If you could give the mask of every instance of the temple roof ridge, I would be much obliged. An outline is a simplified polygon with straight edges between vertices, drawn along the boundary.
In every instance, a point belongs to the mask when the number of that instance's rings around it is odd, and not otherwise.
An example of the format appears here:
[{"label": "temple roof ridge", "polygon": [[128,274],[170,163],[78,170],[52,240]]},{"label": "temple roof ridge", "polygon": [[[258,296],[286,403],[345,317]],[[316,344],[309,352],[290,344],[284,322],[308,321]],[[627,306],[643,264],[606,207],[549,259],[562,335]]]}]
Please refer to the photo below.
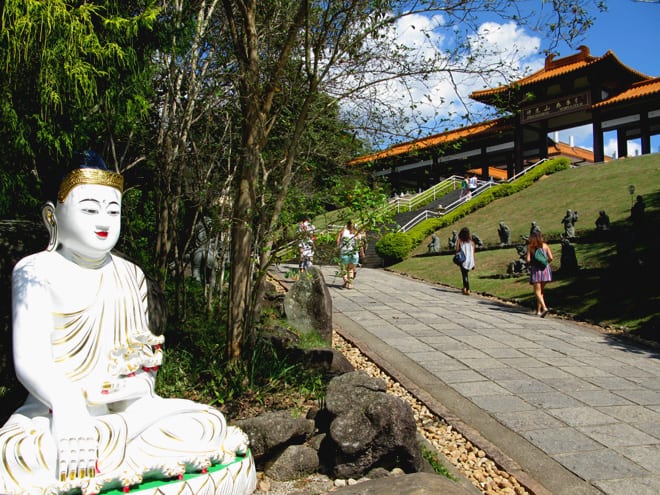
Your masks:
[{"label": "temple roof ridge", "polygon": [[594,65],[605,63],[609,60],[617,65],[620,70],[627,72],[635,77],[643,80],[650,79],[651,77],[627,66],[626,64],[622,63],[612,50],[608,50],[606,53],[599,57],[592,56],[590,50],[587,46],[581,45],[579,53],[556,59],[552,55],[548,55],[543,68],[527,76],[499,87],[471,92],[470,97],[475,100],[490,104],[490,97],[501,93],[537,83],[543,82],[553,78],[565,75]]}]

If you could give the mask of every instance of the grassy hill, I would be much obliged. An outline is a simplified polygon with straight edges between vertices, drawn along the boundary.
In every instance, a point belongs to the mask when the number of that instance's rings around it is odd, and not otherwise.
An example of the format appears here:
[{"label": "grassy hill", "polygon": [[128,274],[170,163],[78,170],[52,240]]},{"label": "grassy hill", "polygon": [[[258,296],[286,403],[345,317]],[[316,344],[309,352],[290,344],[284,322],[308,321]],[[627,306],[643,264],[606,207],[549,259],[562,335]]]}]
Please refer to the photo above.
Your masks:
[{"label": "grassy hill", "polygon": [[[562,219],[568,209],[579,212],[579,219],[576,225],[578,240],[574,243],[580,269],[576,275],[562,273],[560,267],[561,245],[553,242],[555,280],[546,287],[546,299],[553,312],[602,325],[623,329],[660,342],[658,331],[660,316],[659,264],[657,260],[660,220],[660,155],[655,154],[574,168],[544,177],[530,187],[514,195],[500,199],[460,220],[455,224],[437,231],[445,250],[452,231],[467,226],[489,247],[499,247],[498,224],[502,220],[511,228],[513,243],[521,242],[521,235],[527,235],[532,221],[536,221],[547,238],[558,239],[563,230]],[[471,275],[471,285],[474,291],[513,301],[533,308],[533,295],[527,277],[508,277],[507,266],[518,257],[514,247],[490,249],[477,253],[477,268]],[[414,277],[455,287],[461,287],[459,270],[452,264],[450,255],[426,256],[427,241],[421,244],[410,258],[389,268]],[[646,205],[646,229],[642,232],[634,232],[629,220],[632,201],[638,195],[642,195]],[[612,232],[599,236],[595,231],[595,221],[600,210],[605,210],[612,221]],[[629,185],[635,186],[634,196],[629,193]]]}]

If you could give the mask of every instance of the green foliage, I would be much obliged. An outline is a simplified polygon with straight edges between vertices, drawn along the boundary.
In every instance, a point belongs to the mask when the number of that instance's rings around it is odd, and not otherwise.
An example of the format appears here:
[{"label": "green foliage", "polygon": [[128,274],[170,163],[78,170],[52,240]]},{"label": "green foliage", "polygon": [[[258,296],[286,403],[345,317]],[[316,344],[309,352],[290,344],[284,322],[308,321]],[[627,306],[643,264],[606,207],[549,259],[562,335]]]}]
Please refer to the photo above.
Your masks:
[{"label": "green foliage", "polygon": [[[227,361],[225,350],[226,342],[226,318],[212,319],[205,318],[203,310],[204,301],[200,290],[190,293],[191,316],[185,323],[185,328],[170,329],[166,334],[163,364],[158,374],[157,392],[166,397],[181,397],[218,406],[225,405],[233,401],[239,402],[248,396],[251,401],[264,402],[269,394],[287,394],[317,400],[325,392],[322,372],[303,367],[301,363],[281,354],[266,339],[258,339],[255,345],[246,349],[246,359],[232,362]],[[312,335],[302,339],[306,346],[315,346],[321,338]]]},{"label": "green foliage", "polygon": [[376,242],[375,249],[379,256],[388,261],[400,261],[406,258],[410,253],[413,246],[411,237],[405,233],[397,232],[391,232],[386,234]]},{"label": "green foliage", "polygon": [[435,451],[428,448],[422,445],[422,454],[424,458],[431,466],[436,474],[438,474],[450,479],[456,481],[456,479],[447,469],[442,463],[438,455]]},{"label": "green foliage", "polygon": [[122,200],[122,234],[116,249],[129,255],[140,266],[147,271],[151,271],[153,263],[153,239],[155,239],[156,211],[153,191],[134,188],[125,191]]},{"label": "green foliage", "polygon": [[132,161],[134,157],[125,149],[137,137],[136,124],[145,122],[153,81],[142,78],[144,66],[150,66],[151,48],[146,42],[159,10],[155,2],[113,1],[84,2],[21,0],[3,1],[0,37],[0,84],[0,140],[3,144],[0,167],[11,181],[2,180],[1,195],[13,187],[13,193],[24,205],[15,204],[12,212],[0,203],[0,215],[15,217],[48,198],[50,188],[62,175],[74,150],[92,148],[102,153],[111,167],[121,169],[123,160]]}]

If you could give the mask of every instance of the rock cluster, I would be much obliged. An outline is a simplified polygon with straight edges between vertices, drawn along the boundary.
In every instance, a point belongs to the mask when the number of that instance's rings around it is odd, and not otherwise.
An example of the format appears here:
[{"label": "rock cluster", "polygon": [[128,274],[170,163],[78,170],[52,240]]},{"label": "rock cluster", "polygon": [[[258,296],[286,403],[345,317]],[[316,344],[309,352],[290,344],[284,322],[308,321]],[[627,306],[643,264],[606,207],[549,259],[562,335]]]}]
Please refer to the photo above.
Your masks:
[{"label": "rock cluster", "polygon": [[406,472],[416,472],[421,470],[423,461],[420,444],[417,440],[415,418],[409,405],[399,398],[386,393],[386,385],[384,381],[361,372],[349,372],[332,379],[329,384],[324,407],[310,410],[305,417],[298,417],[287,411],[267,413],[256,417],[235,422],[250,438],[252,453],[257,463],[268,477],[277,481],[296,479],[317,472],[329,474],[334,478],[360,478],[376,468],[389,470],[399,468]]}]

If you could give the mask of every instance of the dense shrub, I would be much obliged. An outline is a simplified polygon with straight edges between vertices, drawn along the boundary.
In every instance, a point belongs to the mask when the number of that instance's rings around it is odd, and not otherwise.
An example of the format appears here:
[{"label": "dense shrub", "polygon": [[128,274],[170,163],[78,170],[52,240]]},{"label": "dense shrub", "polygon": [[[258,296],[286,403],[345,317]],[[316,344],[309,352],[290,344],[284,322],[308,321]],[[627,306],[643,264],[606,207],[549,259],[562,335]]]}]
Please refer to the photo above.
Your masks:
[{"label": "dense shrub", "polygon": [[375,245],[376,253],[382,258],[388,262],[397,262],[406,258],[412,250],[413,246],[411,237],[405,233],[397,232],[391,232],[382,237]]}]

